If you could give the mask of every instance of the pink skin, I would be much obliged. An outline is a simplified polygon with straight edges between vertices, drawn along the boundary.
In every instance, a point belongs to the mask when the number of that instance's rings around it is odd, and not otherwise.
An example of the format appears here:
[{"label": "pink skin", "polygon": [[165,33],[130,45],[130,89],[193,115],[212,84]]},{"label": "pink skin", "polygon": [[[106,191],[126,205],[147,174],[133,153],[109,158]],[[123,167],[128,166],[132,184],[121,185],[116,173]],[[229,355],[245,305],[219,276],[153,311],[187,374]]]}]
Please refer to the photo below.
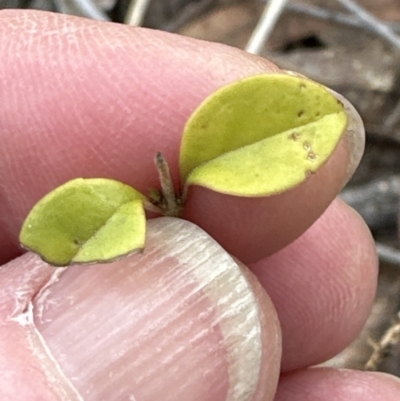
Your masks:
[{"label": "pink skin", "polygon": [[[48,377],[65,384],[60,372],[52,371],[54,365],[33,351],[31,326],[17,321],[33,299],[35,324],[71,382],[79,378],[79,390],[87,401],[95,391],[92,386],[108,385],[104,394],[114,394],[117,389],[137,390],[126,362],[121,356],[115,366],[118,377],[110,377],[101,364],[91,365],[92,358],[99,357],[101,340],[108,336],[124,344],[143,326],[133,326],[116,301],[103,304],[95,296],[111,279],[95,269],[89,270],[81,281],[82,271],[73,268],[55,284],[51,285],[48,298],[35,297],[52,275],[54,270],[29,253],[19,257],[18,232],[28,210],[45,193],[69,179],[79,176],[111,177],[133,185],[144,192],[158,183],[153,161],[154,151],[162,151],[170,164],[174,179],[178,181],[177,161],[182,127],[193,109],[211,92],[225,83],[253,74],[278,71],[272,64],[234,49],[157,32],[51,14],[26,11],[1,11],[0,16],[0,74],[2,78],[1,103],[0,194],[0,258],[3,265],[0,270],[0,400],[63,400]],[[265,204],[272,213],[283,213],[289,221],[308,221],[304,224],[280,225],[260,239],[260,226],[246,233],[246,240],[265,242],[275,254],[249,266],[259,280],[251,279],[259,304],[264,331],[261,375],[254,400],[273,400],[273,383],[268,373],[279,369],[280,333],[276,323],[275,306],[282,329],[282,376],[276,397],[278,401],[347,400],[399,400],[400,384],[395,378],[374,373],[348,372],[306,368],[336,354],[354,339],[369,313],[376,288],[377,263],[370,234],[358,216],[342,202],[335,200],[319,219],[321,212],[331,201],[344,179],[345,170],[337,167],[348,163],[348,155],[339,148],[325,168],[325,180],[310,180],[307,191],[301,189],[301,205],[313,205],[304,211],[297,209],[299,193]],[[223,397],[227,374],[223,363],[225,351],[217,333],[210,331],[202,344],[208,349],[220,345],[201,360],[201,369],[188,371],[187,364],[202,356],[187,348],[171,370],[163,369],[155,355],[143,369],[157,379],[143,388],[136,401],[146,400],[146,394],[163,399],[187,400],[188,394],[195,400],[219,401]],[[158,276],[129,281],[131,274],[124,275],[129,259],[118,262],[114,267],[123,273],[112,282],[117,294],[134,293],[131,303],[147,310],[166,296]],[[204,191],[201,204],[192,203],[188,218],[202,216],[204,227],[212,220],[205,205],[216,214],[224,212],[225,203],[218,195]],[[159,351],[178,355],[182,344],[191,344],[204,323],[196,320],[198,326],[178,332],[183,343],[172,343]],[[234,226],[211,227],[210,235],[217,236],[226,230],[233,249],[239,241]],[[165,333],[155,330],[152,343],[142,345],[144,353],[154,350],[165,339]],[[251,202],[228,200],[237,215],[247,215]],[[83,334],[94,321],[99,325],[98,343]],[[71,309],[69,296],[84,301],[85,309]],[[181,377],[185,383],[185,376],[193,378],[184,390],[170,377]],[[149,327],[166,313],[161,309],[149,315]],[[177,291],[190,291],[191,281],[176,282]],[[293,229],[299,238],[288,247],[282,238],[293,239]],[[162,302],[164,308],[175,306],[172,296]],[[206,378],[222,386],[205,386]],[[199,312],[190,308],[184,312],[189,317]],[[282,212],[282,205],[293,205],[289,212]],[[67,351],[56,353],[63,345]],[[95,309],[101,304],[105,311]]]}]

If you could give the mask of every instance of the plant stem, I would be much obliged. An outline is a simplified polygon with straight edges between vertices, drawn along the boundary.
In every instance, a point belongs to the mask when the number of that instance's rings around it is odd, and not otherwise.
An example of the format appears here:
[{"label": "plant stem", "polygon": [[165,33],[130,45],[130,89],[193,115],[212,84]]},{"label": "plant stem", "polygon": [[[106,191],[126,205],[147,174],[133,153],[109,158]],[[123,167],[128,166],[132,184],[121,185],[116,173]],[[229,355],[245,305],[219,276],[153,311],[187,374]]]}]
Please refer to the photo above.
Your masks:
[{"label": "plant stem", "polygon": [[168,164],[161,152],[156,153],[155,161],[156,167],[158,171],[161,187],[161,201],[157,205],[162,211],[165,216],[180,217],[183,207],[181,199],[179,195],[175,191],[170,172]]}]

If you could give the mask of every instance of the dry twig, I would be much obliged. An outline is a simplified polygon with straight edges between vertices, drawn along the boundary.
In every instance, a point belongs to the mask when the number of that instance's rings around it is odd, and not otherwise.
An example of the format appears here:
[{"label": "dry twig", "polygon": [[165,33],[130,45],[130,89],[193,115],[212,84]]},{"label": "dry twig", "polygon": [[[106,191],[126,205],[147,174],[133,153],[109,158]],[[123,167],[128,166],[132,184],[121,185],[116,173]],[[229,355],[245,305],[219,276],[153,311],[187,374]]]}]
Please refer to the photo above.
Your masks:
[{"label": "dry twig", "polygon": [[374,371],[379,370],[379,368],[385,359],[391,355],[392,355],[393,351],[400,343],[400,312],[398,312],[396,320],[392,325],[386,332],[379,342],[375,343],[371,342],[371,344],[374,350],[370,357],[366,363],[364,369],[370,371]]}]

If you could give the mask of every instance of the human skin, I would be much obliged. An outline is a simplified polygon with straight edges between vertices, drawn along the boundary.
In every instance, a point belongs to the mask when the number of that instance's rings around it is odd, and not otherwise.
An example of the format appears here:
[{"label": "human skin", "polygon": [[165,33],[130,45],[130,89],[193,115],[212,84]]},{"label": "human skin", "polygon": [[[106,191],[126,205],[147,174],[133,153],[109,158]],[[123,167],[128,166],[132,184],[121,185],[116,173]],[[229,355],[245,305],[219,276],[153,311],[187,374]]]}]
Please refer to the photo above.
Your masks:
[{"label": "human skin", "polygon": [[[71,268],[56,282],[50,281],[55,270],[29,253],[23,253],[18,244],[18,234],[23,220],[34,203],[49,190],[76,176],[108,177],[128,183],[143,191],[158,185],[153,163],[154,150],[161,150],[170,163],[174,181],[178,176],[177,165],[180,137],[184,123],[197,105],[216,88],[245,76],[279,71],[276,67],[265,60],[225,46],[198,41],[164,33],[46,13],[19,11],[0,11],[0,74],[2,86],[0,93],[0,172],[0,260],[3,265],[0,269],[0,400],[62,400],[46,372],[54,366],[51,361],[39,357],[25,335],[31,327],[23,319],[33,299],[34,325],[52,350],[64,373],[86,401],[101,399],[102,394],[114,394],[121,388],[136,395],[135,401],[149,400],[137,393],[140,386],[132,375],[132,357],[115,360],[116,378],[100,364],[89,363],[100,354],[108,357],[101,340],[126,343],[139,329],[118,302],[100,302],[107,294],[107,283],[112,282],[117,295],[132,290],[130,302],[146,311],[158,302],[163,306],[148,314],[150,326],[176,305],[176,300],[164,292],[157,277],[137,276],[128,269],[131,258],[124,259],[103,269]],[[358,215],[340,200],[334,200],[321,217],[313,216],[315,223],[292,243],[270,256],[248,266],[255,275],[250,277],[269,335],[262,358],[262,372],[275,371],[281,363],[281,376],[275,399],[279,401],[314,400],[384,401],[399,400],[400,380],[382,374],[311,367],[338,353],[355,338],[370,312],[376,287],[377,261],[369,231]],[[204,375],[210,371],[215,382],[224,382],[227,373],[217,359],[225,344],[218,344],[216,351],[204,357],[187,348],[179,355],[182,344],[193,344],[195,334],[202,327],[201,322],[191,330],[178,331],[181,342],[172,341],[162,350],[177,358],[172,377],[150,350],[171,334],[154,326],[149,342],[140,343],[141,352],[149,356],[143,369],[158,380],[147,382],[140,392],[156,399],[186,401],[189,393],[194,400],[221,401],[221,394],[204,385]],[[328,180],[314,180],[308,184],[309,203],[317,209],[331,201],[330,185],[338,189],[343,182],[348,159],[346,152],[336,152],[324,168]],[[190,206],[190,213],[212,219],[202,212],[209,204],[213,213],[224,213],[225,200],[210,191],[202,191]],[[296,209],[297,193],[286,197],[284,202],[270,202],[271,213],[289,204],[293,219],[305,211]],[[98,342],[82,334],[94,315],[97,319]],[[229,205],[239,214],[246,214],[253,203],[229,199]],[[265,240],[269,245],[294,227],[282,225]],[[193,283],[179,279],[173,291],[189,292]],[[266,374],[260,377],[260,386],[268,388],[270,377]],[[186,377],[184,393],[173,377]],[[266,390],[260,400],[271,401],[275,395]],[[189,309],[183,312],[188,320],[199,311]],[[213,344],[215,334],[210,331],[205,336]],[[275,309],[281,326],[282,338],[276,322]],[[78,299],[81,309],[69,307]],[[256,230],[245,233],[247,237],[257,234]],[[282,360],[278,353],[282,339]],[[40,299],[34,297],[45,287]],[[193,363],[191,371],[187,371],[187,363]],[[68,351],[57,353],[64,345]],[[163,280],[168,281],[168,268]]]}]

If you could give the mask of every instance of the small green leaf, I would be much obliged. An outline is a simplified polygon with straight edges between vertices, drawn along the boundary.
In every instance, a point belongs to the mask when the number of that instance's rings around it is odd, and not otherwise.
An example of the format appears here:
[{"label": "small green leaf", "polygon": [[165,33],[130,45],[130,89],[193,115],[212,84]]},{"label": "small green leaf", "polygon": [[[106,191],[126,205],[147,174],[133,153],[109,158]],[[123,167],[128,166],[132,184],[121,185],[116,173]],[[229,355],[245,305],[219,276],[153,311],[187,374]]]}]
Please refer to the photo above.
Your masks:
[{"label": "small green leaf", "polygon": [[78,263],[108,262],[143,248],[145,239],[145,229],[146,223],[143,203],[146,199],[142,194],[131,187],[120,182],[108,179],[85,179],[79,178],[68,182],[48,194],[36,204],[24,222],[20,235],[21,245],[30,250],[37,253],[47,262],[56,266],[63,266]]},{"label": "small green leaf", "polygon": [[287,190],[301,183],[312,173],[318,170],[334,151],[347,126],[347,117],[343,106],[326,88],[308,79],[286,74],[268,74],[255,76],[241,80],[220,89],[205,100],[194,113],[186,124],[181,145],[180,164],[182,179],[186,185],[200,185],[219,192],[242,196],[262,196],[274,194]]}]

